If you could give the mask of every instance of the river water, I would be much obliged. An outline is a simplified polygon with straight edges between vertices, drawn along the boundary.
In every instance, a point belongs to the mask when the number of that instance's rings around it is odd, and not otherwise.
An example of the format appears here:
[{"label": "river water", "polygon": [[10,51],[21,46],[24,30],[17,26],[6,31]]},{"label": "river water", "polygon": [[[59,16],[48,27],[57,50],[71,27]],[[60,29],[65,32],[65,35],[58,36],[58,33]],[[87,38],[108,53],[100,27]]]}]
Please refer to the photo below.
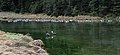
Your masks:
[{"label": "river water", "polygon": [[[45,44],[45,45],[46,50],[51,54],[49,55],[120,55],[120,23],[103,23],[105,22],[101,23],[94,22],[90,23],[91,22],[82,23],[84,22],[80,23],[75,22],[65,23],[61,23],[57,22],[59,23],[49,22],[15,22],[17,23],[10,22],[6,22],[0,21],[0,30],[8,32],[13,32],[25,34],[29,33],[34,39],[42,39]],[[52,35],[51,32],[52,31],[53,31],[57,34],[56,35]],[[51,35],[50,36],[46,36],[46,32],[47,32]]]}]

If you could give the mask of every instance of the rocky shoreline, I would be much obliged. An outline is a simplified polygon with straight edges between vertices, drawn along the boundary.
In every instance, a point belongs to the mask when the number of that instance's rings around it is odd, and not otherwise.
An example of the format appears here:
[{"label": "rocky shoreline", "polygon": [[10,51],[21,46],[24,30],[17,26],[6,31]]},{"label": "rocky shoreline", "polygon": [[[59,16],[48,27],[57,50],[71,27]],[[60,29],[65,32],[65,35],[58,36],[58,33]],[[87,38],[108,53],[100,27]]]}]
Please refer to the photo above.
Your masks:
[{"label": "rocky shoreline", "polygon": [[40,40],[33,40],[28,34],[26,35],[16,33],[12,33],[8,32],[0,31],[0,55],[49,55],[45,49],[44,51],[44,43]]},{"label": "rocky shoreline", "polygon": [[2,19],[6,18],[5,19],[18,18],[24,18],[37,19],[42,19],[40,20],[44,19],[42,20],[46,19],[55,20],[57,19],[62,20],[77,20],[84,19],[82,20],[89,19],[93,19],[93,20],[97,19],[101,19],[101,17],[91,16],[86,16],[88,15],[84,16],[86,15],[80,15],[72,17],[73,16],[59,16],[57,17],[53,16],[49,16],[45,14],[33,14],[27,13],[23,14],[11,12],[0,12],[0,18],[4,18]]},{"label": "rocky shoreline", "polygon": [[79,16],[72,17],[64,16],[60,16],[56,17],[52,16],[53,17],[43,14],[26,14],[28,13],[24,14],[20,14],[11,12],[0,12],[0,19],[1,21],[14,22],[61,22],[65,23],[74,22],[113,22],[113,20],[105,20],[100,17],[86,16],[81,16],[83,15]]},{"label": "rocky shoreline", "polygon": [[52,19],[54,20],[47,19],[43,19],[42,20],[40,19],[39,19],[35,18],[37,19],[24,18],[16,18],[18,19],[14,18],[9,18],[11,19],[1,19],[1,21],[11,22],[15,22],[13,23],[18,22],[59,22],[63,23],[76,22],[113,22],[113,20],[56,20]]},{"label": "rocky shoreline", "polygon": [[0,20],[2,21],[15,22],[22,22],[20,21],[25,22],[29,22],[33,21],[38,22],[70,22],[80,20],[100,20],[101,18],[100,17],[86,16],[81,16],[83,15],[79,16],[73,16],[75,17],[66,16],[59,16],[57,17],[53,16],[49,16],[45,14],[28,14],[30,13],[21,14],[10,12],[0,12]]}]

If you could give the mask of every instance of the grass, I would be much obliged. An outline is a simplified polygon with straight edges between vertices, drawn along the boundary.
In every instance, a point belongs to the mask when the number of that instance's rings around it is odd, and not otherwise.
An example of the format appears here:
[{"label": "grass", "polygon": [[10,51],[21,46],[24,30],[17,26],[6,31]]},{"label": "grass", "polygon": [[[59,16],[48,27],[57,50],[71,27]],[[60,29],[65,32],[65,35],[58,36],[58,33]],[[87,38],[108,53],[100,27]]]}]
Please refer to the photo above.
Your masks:
[{"label": "grass", "polygon": [[27,42],[29,42],[33,40],[31,36],[24,35],[20,34],[12,33],[6,33],[1,35],[0,34],[0,39],[3,40],[9,40],[9,39],[13,40],[11,39],[15,40],[19,40]]}]

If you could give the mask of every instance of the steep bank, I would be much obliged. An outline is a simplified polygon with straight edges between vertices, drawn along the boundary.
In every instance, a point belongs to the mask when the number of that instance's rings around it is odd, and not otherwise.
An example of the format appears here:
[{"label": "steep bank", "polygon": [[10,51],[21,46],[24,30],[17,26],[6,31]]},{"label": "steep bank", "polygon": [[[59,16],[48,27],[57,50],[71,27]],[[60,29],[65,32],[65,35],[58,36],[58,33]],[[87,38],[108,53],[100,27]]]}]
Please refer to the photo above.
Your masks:
[{"label": "steep bank", "polygon": [[44,43],[40,40],[34,40],[28,35],[30,34],[25,35],[13,33],[6,32],[0,31],[0,55],[49,55],[45,49],[44,51]]}]

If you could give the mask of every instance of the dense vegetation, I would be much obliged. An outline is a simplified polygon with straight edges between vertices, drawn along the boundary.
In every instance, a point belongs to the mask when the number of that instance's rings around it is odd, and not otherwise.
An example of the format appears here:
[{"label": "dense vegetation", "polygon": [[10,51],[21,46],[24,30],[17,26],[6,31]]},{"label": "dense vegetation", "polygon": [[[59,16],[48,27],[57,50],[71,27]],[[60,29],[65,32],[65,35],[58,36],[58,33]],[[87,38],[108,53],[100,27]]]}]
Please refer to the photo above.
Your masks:
[{"label": "dense vegetation", "polygon": [[32,13],[45,13],[52,16],[54,15],[55,16],[62,15],[67,16],[71,15],[69,16],[82,15],[89,15],[104,16],[109,14],[113,14],[118,15],[120,14],[120,0],[0,0],[0,11],[13,11],[17,13],[23,13],[27,12]]}]

